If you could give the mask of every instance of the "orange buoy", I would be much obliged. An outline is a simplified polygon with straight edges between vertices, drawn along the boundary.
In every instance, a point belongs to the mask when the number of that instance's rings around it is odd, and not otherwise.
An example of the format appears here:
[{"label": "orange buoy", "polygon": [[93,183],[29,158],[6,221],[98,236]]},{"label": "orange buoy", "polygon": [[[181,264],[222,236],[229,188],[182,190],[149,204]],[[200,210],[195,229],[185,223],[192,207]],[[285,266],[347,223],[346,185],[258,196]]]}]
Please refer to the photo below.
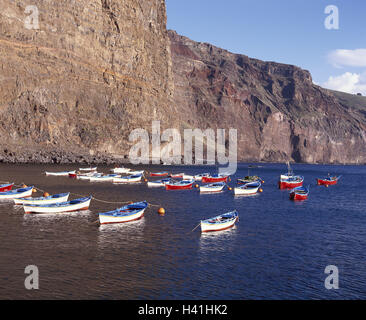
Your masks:
[{"label": "orange buoy", "polygon": [[161,207],[161,208],[158,209],[159,216],[160,215],[164,215],[165,213],[165,209]]},{"label": "orange buoy", "polygon": [[326,188],[328,188],[328,185],[325,185]]},{"label": "orange buoy", "polygon": [[227,187],[229,188],[227,189],[231,191],[232,189],[232,187]]},{"label": "orange buoy", "polygon": [[264,183],[266,181],[262,180],[261,183]]},{"label": "orange buoy", "polygon": [[148,181],[145,177],[144,181],[147,182]]},{"label": "orange buoy", "polygon": [[260,187],[258,191],[261,193],[263,192],[263,189],[261,188]]},{"label": "orange buoy", "polygon": [[27,188],[27,185],[23,184],[22,187],[23,188]]},{"label": "orange buoy", "polygon": [[194,186],[197,188],[200,186],[197,184]]},{"label": "orange buoy", "polygon": [[50,196],[48,192],[45,192],[43,195],[43,197],[49,197]]},{"label": "orange buoy", "polygon": [[32,193],[36,193],[37,191],[36,187],[35,189],[34,187],[32,190]]}]

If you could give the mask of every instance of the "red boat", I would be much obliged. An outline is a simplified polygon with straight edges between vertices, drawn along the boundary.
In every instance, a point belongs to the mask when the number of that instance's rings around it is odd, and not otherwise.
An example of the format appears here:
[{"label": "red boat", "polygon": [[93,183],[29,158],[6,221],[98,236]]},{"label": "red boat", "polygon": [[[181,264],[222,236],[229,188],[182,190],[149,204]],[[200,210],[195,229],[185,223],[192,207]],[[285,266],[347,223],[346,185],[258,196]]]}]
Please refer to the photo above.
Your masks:
[{"label": "red boat", "polygon": [[69,178],[77,178],[77,174],[75,173],[69,173]]},{"label": "red boat", "polygon": [[171,174],[170,177],[173,178],[183,178],[184,174],[185,173],[179,173],[177,174]]},{"label": "red boat", "polygon": [[167,172],[160,172],[156,173],[150,173],[150,176],[153,177],[160,177],[167,176],[170,174]]},{"label": "red boat", "polygon": [[282,179],[282,177],[279,182],[279,188],[282,189],[291,189],[302,186],[304,178],[301,176],[290,176],[290,177],[286,179]]},{"label": "red boat", "polygon": [[215,175],[211,176],[206,176],[202,177],[202,183],[208,183],[223,182],[227,182],[229,176]]},{"label": "red boat", "polygon": [[165,186],[166,190],[177,190],[192,189],[192,188],[194,181],[195,180],[184,180],[180,181],[174,181],[166,183]]},{"label": "red boat", "polygon": [[324,186],[332,185],[336,185],[338,181],[341,176],[337,176],[339,177],[328,177],[323,179],[317,178],[317,184],[320,185],[326,185]]},{"label": "red boat", "polygon": [[290,199],[293,200],[306,200],[308,197],[309,192],[309,188],[303,187],[297,187],[292,190],[291,189],[290,195]]},{"label": "red boat", "polygon": [[12,190],[12,188],[14,185],[14,183],[10,183],[12,184],[4,184],[0,185],[0,192],[4,192]]}]

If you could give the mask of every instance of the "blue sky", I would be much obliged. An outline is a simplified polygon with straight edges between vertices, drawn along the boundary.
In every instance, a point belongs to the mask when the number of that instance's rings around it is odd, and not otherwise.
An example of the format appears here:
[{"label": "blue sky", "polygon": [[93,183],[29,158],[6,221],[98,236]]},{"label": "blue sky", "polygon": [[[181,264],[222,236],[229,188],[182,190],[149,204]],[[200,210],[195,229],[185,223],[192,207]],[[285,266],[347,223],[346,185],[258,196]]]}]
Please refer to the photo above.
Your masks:
[{"label": "blue sky", "polygon": [[[233,52],[264,60],[293,64],[310,71],[313,77],[314,82],[323,86],[352,93],[361,92],[366,96],[366,0],[228,0],[166,0],[168,15],[168,28],[175,30],[180,34],[188,37],[195,41],[208,42]],[[324,24],[326,19],[330,14],[325,14],[325,8],[330,5],[336,5],[339,11],[339,30],[327,30]]]}]

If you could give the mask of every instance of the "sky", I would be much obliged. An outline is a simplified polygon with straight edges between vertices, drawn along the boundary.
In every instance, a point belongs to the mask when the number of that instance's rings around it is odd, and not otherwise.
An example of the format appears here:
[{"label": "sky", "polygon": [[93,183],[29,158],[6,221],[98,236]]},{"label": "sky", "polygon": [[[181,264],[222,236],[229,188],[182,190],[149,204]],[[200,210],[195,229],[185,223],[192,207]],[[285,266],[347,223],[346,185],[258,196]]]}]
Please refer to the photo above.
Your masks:
[{"label": "sky", "polygon": [[227,50],[263,60],[296,65],[311,72],[315,83],[327,88],[352,93],[361,93],[366,96],[366,0],[188,0],[166,0],[168,19],[168,28],[199,42],[207,42]]}]

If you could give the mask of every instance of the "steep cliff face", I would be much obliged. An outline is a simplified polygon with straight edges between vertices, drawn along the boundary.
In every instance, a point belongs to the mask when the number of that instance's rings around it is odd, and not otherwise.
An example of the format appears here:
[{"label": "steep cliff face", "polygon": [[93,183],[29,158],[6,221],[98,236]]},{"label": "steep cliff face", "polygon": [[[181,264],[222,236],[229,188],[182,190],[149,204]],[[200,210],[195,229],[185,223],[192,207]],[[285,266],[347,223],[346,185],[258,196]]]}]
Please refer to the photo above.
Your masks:
[{"label": "steep cliff face", "polygon": [[[343,102],[331,92],[313,84],[310,73],[294,66],[256,60],[243,55],[234,54],[206,43],[198,43],[177,34],[173,31],[169,31],[171,46],[175,86],[174,101],[184,115],[184,126],[204,129],[209,128],[234,128],[238,130],[239,149],[238,153],[240,160],[253,161],[284,161],[288,160],[313,163],[366,163],[365,113]],[[366,110],[366,100],[363,101]]]},{"label": "steep cliff face", "polygon": [[134,128],[151,127],[151,120],[157,119],[171,124],[170,99],[172,94],[170,49],[166,27],[165,0],[62,0],[54,1],[32,0],[39,14],[39,29],[28,29],[25,24],[27,17],[35,13],[34,8],[28,9],[29,1],[8,1],[0,0],[0,136],[0,155],[10,150],[18,152],[31,159],[36,150],[60,150],[64,152],[94,154],[101,152],[123,155],[129,154],[128,135]]}]

